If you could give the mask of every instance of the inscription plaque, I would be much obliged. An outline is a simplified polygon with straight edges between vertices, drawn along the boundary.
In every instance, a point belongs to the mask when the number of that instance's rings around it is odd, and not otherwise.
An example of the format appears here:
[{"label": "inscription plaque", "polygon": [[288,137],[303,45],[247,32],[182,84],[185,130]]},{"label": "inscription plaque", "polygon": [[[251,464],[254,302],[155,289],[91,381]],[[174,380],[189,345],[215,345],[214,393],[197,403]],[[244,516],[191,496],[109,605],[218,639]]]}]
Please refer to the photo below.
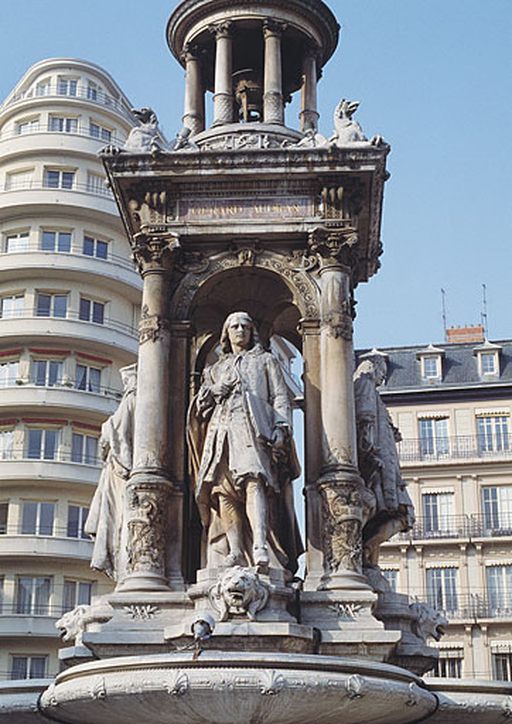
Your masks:
[{"label": "inscription plaque", "polygon": [[314,215],[313,203],[308,196],[302,197],[264,197],[256,200],[248,198],[217,198],[179,199],[178,216],[180,220],[189,221],[211,221],[231,219],[243,219],[254,220],[298,218]]}]

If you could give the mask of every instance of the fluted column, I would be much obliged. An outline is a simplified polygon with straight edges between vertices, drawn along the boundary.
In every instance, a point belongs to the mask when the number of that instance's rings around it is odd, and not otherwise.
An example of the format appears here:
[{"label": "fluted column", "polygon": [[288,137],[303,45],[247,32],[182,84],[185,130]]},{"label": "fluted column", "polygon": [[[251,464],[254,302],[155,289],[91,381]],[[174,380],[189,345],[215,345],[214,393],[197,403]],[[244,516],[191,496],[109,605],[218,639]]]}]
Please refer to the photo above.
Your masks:
[{"label": "fluted column", "polygon": [[284,125],[284,105],[282,81],[282,50],[281,46],[282,34],[286,26],[281,22],[268,19],[263,23],[264,43],[264,72],[263,121],[267,123]]},{"label": "fluted column", "polygon": [[174,257],[179,250],[179,243],[176,238],[167,236],[152,236],[140,234],[134,252],[143,280],[142,310],[140,328],[134,431],[133,467],[126,491],[126,522],[124,536],[127,554],[127,575],[118,588],[124,591],[168,590],[168,576],[166,560],[166,549],[169,499],[174,487],[169,474],[169,393],[170,327],[168,318],[169,292],[169,273]]},{"label": "fluted column", "polygon": [[213,126],[228,124],[233,122],[234,99],[233,95],[232,40],[232,23],[229,21],[213,25],[209,27],[210,32],[215,36],[216,42],[215,65],[214,110],[214,117]]},{"label": "fluted column", "polygon": [[184,111],[183,122],[184,126],[190,128],[192,137],[205,129],[205,123],[204,92],[200,54],[200,49],[196,46],[191,46],[187,43],[182,57],[186,66],[186,77]]},{"label": "fluted column", "polygon": [[362,494],[363,482],[359,475],[357,464],[357,446],[353,378],[354,367],[352,329],[351,266],[355,235],[342,232],[321,231],[312,235],[311,243],[321,259],[320,277],[321,287],[320,360],[322,430],[322,467],[318,487],[322,502],[322,543],[324,562],[322,587],[328,589],[345,589],[368,588],[366,578],[362,576],[362,532],[363,510]]},{"label": "fluted column", "polygon": [[300,120],[301,129],[304,133],[309,130],[313,130],[317,131],[319,115],[317,108],[317,68],[318,46],[311,45],[306,50],[303,60],[303,78]]}]

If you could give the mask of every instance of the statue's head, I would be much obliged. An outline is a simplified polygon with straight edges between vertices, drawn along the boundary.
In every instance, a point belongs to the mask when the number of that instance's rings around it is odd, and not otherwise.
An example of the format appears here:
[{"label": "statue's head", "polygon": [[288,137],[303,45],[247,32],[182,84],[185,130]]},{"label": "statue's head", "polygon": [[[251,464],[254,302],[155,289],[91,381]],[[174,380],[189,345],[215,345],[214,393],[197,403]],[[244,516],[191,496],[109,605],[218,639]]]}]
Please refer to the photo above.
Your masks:
[{"label": "statue's head", "polygon": [[251,349],[254,345],[259,343],[259,336],[254,322],[248,313],[244,312],[233,312],[226,319],[223,326],[220,340],[221,348],[224,353],[233,352],[233,344],[244,349]]},{"label": "statue's head", "polygon": [[135,389],[137,382],[137,363],[124,367],[120,369],[120,373],[123,385],[124,392]]}]

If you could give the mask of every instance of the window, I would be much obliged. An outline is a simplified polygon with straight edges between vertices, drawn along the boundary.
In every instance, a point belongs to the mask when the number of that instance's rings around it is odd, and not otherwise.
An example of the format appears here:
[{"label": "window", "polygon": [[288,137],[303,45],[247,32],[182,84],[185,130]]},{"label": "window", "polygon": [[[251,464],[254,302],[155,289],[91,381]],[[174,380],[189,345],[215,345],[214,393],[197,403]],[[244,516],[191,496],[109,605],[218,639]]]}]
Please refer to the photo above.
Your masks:
[{"label": "window", "polygon": [[63,367],[62,361],[45,359],[43,360],[35,360],[32,364],[32,381],[37,386],[52,387],[61,384],[62,379]]},{"label": "window", "polygon": [[78,119],[75,117],[49,116],[48,131],[54,132],[77,133],[78,129]]},{"label": "window", "polygon": [[57,455],[59,440],[59,429],[31,428],[28,431],[28,442],[27,457],[30,459],[37,459],[52,460],[56,459]]},{"label": "window", "polygon": [[57,91],[59,95],[63,95],[76,96],[77,92],[78,80],[61,77],[59,77],[57,85]]},{"label": "window", "polygon": [[99,393],[101,389],[101,369],[80,364],[77,364],[76,369],[76,374],[75,387],[76,389]]},{"label": "window", "polygon": [[26,169],[28,170],[10,172],[6,174],[5,189],[8,190],[24,190],[32,188],[33,174],[33,169]]},{"label": "window", "polygon": [[29,233],[30,232],[26,231],[13,234],[9,234],[6,238],[6,252],[17,252],[24,251],[28,250],[29,246]]},{"label": "window", "polygon": [[512,652],[507,653],[496,653],[492,655],[493,673],[493,678],[506,681],[512,681]]},{"label": "window", "polygon": [[103,259],[107,259],[108,255],[108,243],[92,237],[85,235],[83,242],[83,255],[91,256]]},{"label": "window", "polygon": [[66,294],[37,293],[36,298],[36,316],[45,317],[51,317],[66,318],[67,314],[67,307],[68,295]]},{"label": "window", "polygon": [[70,252],[71,248],[71,232],[43,231],[41,238],[41,248],[43,251],[60,252]]},{"label": "window", "polygon": [[382,569],[382,573],[384,577],[388,583],[391,591],[396,592],[398,584],[398,573],[399,573],[397,569]]},{"label": "window", "polygon": [[454,497],[453,493],[438,493],[433,494],[422,494],[424,525],[424,532],[427,537],[435,537],[435,534],[449,534],[453,529],[453,503]]},{"label": "window", "polygon": [[12,459],[13,450],[14,434],[14,430],[10,429],[0,430],[0,459]]},{"label": "window", "polygon": [[17,381],[19,373],[19,360],[11,360],[11,361],[0,363],[0,387],[9,387],[15,385]]},{"label": "window", "polygon": [[74,185],[75,173],[74,171],[69,171],[45,169],[44,176],[44,187],[49,188],[72,189]]},{"label": "window", "polygon": [[51,91],[51,84],[50,79],[47,79],[37,84],[36,89],[36,96],[42,96],[49,95]]},{"label": "window", "polygon": [[55,504],[46,502],[24,501],[22,504],[22,519],[21,534],[27,534],[53,536],[54,524]]},{"label": "window", "polygon": [[479,451],[483,453],[506,451],[510,449],[509,425],[509,419],[508,415],[485,415],[487,416],[477,417],[477,428]]},{"label": "window", "polygon": [[107,190],[105,184],[105,177],[96,173],[88,172],[87,177],[87,192],[103,195],[107,194]]},{"label": "window", "polygon": [[428,603],[434,608],[447,612],[456,612],[458,607],[457,594],[457,568],[453,567],[446,568],[431,568],[426,570],[427,592]]},{"label": "window", "polygon": [[110,142],[112,137],[112,131],[92,121],[90,121],[89,128],[89,132],[91,137],[103,140],[103,141]]},{"label": "window", "polygon": [[505,614],[509,615],[512,611],[512,565],[496,565],[487,567],[486,571],[488,598],[489,605],[492,615],[496,616]]},{"label": "window", "polygon": [[89,539],[89,535],[84,532],[85,523],[89,512],[89,508],[83,506],[73,505],[69,504],[68,507],[67,532],[67,537]]},{"label": "window", "polygon": [[512,486],[499,486],[493,487],[489,486],[482,489],[484,520],[484,526],[486,530],[492,530],[494,534],[509,534],[512,530]]},{"label": "window", "polygon": [[83,297],[80,298],[79,315],[79,319],[85,321],[90,321],[99,324],[104,324],[104,318],[105,304]]},{"label": "window", "polygon": [[98,88],[97,84],[93,83],[92,81],[88,81],[87,90],[87,98],[88,100],[97,101],[98,97]]},{"label": "window", "polygon": [[92,465],[96,464],[97,460],[97,454],[98,438],[91,435],[79,433],[72,433],[72,449],[71,458],[72,462],[82,463]]},{"label": "window", "polygon": [[495,375],[497,372],[497,364],[496,354],[493,352],[487,352],[485,353],[481,353],[480,357],[481,367],[481,371],[482,375]]},{"label": "window", "polygon": [[39,131],[39,119],[37,116],[36,118],[26,119],[19,121],[16,125],[16,130],[17,134],[22,135]]},{"label": "window", "polygon": [[448,418],[424,418],[419,420],[420,449],[422,457],[440,457],[449,455]]},{"label": "window", "polygon": [[433,676],[445,678],[462,678],[462,668],[463,658],[462,654],[451,652],[446,652],[447,656],[441,650],[440,657],[436,663],[432,672]]},{"label": "window", "polygon": [[[7,526],[9,502],[4,502],[0,504],[0,534],[7,534]],[[3,585],[3,578],[2,583]]]},{"label": "window", "polygon": [[47,661],[48,657],[39,655],[35,656],[19,655],[12,655],[11,660],[11,671],[10,678],[14,680],[47,678]]},{"label": "window", "polygon": [[16,583],[16,613],[20,614],[49,615],[49,602],[51,590],[51,577],[18,576]]},{"label": "window", "polygon": [[0,297],[0,317],[4,318],[21,317],[24,311],[24,294],[18,294],[16,295]]},{"label": "window", "polygon": [[422,358],[423,373],[422,375],[424,379],[440,378],[440,360],[438,356],[427,356]]},{"label": "window", "polygon": [[64,580],[64,588],[62,610],[62,614],[73,609],[78,605],[90,605],[92,589],[92,582],[69,580]]}]

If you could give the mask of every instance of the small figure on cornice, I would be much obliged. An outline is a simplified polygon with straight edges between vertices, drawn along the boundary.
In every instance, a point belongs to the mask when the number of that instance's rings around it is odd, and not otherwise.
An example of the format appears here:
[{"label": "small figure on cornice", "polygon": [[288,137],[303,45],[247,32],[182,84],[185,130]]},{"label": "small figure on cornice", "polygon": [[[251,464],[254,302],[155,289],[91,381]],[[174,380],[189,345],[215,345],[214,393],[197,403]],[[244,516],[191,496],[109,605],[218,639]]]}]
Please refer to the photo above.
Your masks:
[{"label": "small figure on cornice", "polygon": [[132,108],[132,112],[139,122],[139,125],[131,129],[123,150],[133,153],[149,153],[154,154],[165,150],[163,140],[159,129],[157,117],[154,111],[150,108],[145,107],[139,110]]},{"label": "small figure on cornice", "polygon": [[177,134],[176,137],[171,146],[171,152],[195,151],[199,150],[199,146],[189,139],[192,133],[192,129],[184,125]]},{"label": "small figure on cornice", "polygon": [[333,144],[339,147],[344,147],[356,144],[370,144],[374,146],[381,146],[384,142],[381,136],[374,136],[369,142],[359,123],[353,119],[353,115],[357,110],[359,106],[359,101],[350,101],[343,98],[336,108],[334,114],[334,121],[335,131],[330,140]]},{"label": "small figure on cornice", "polygon": [[321,134],[314,128],[310,128],[305,131],[304,137],[293,147],[302,148],[320,148],[329,146],[329,141]]}]

